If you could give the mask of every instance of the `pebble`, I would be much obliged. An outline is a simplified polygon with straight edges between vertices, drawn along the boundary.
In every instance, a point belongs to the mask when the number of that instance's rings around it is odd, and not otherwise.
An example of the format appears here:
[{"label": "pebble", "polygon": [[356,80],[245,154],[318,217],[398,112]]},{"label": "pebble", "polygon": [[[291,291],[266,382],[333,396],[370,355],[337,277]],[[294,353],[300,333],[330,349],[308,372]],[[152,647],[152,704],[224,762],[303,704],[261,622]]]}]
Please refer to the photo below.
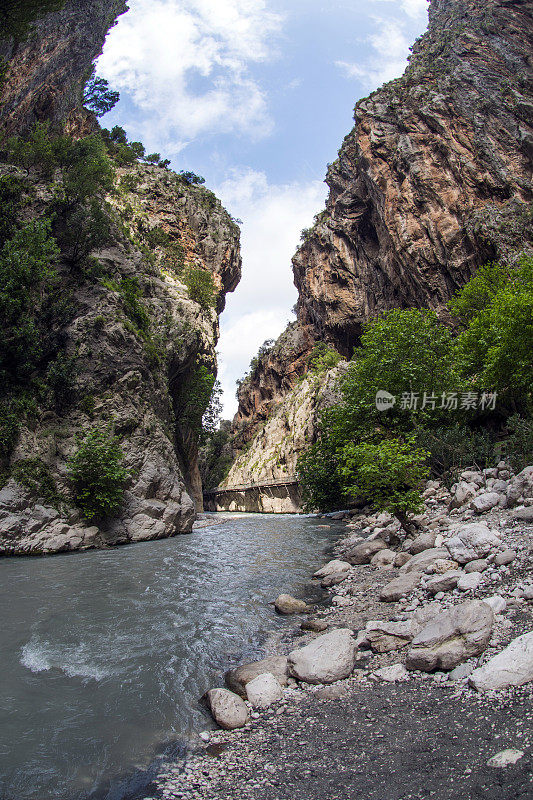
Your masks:
[{"label": "pebble", "polygon": [[524,752],[517,749],[511,748],[506,750],[501,751],[493,756],[487,761],[487,766],[495,768],[503,768],[516,763],[524,756]]}]

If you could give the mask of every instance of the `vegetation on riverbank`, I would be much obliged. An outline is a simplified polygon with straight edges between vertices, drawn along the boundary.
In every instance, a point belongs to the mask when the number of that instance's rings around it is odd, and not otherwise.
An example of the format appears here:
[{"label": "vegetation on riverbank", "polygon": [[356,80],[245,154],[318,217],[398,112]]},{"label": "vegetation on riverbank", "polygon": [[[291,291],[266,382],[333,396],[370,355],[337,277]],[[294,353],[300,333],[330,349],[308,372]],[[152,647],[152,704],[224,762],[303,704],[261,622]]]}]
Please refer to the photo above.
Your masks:
[{"label": "vegetation on riverbank", "polygon": [[[318,441],[300,458],[298,468],[306,507],[329,509],[358,500],[371,501],[378,509],[404,513],[417,511],[421,500],[418,488],[426,469],[448,480],[458,468],[475,463],[479,467],[488,466],[504,449],[518,470],[533,458],[533,429],[531,418],[533,375],[533,257],[523,257],[515,267],[492,263],[482,267],[449,306],[456,323],[455,331],[442,324],[433,311],[413,309],[389,311],[367,324],[346,375],[341,380],[342,401],[322,413]],[[376,395],[384,392],[384,404],[377,408]]]}]

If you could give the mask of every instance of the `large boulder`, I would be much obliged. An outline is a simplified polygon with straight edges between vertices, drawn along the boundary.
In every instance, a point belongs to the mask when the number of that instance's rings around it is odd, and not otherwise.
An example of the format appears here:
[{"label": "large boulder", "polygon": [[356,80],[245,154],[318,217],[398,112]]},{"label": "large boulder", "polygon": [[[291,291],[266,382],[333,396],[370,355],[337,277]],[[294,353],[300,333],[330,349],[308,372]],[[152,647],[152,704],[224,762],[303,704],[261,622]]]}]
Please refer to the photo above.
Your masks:
[{"label": "large boulder", "polygon": [[533,681],[533,631],[517,637],[503,650],[479,668],[473,671],[469,679],[470,684],[479,691],[487,691],[503,689],[509,686],[519,686]]},{"label": "large boulder", "polygon": [[491,531],[485,523],[469,523],[461,526],[452,532],[453,536],[444,543],[452,558],[460,564],[464,564],[476,559],[483,558],[492,550],[501,547],[501,541],[498,537],[495,532]]},{"label": "large boulder", "polygon": [[288,659],[289,672],[293,677],[311,684],[331,683],[348,677],[354,670],[356,649],[352,630],[345,628],[340,628],[318,637],[309,644],[290,653]]},{"label": "large boulder", "polygon": [[280,614],[287,615],[305,612],[308,608],[307,604],[303,601],[295,598],[288,594],[280,594],[274,602],[275,609]]},{"label": "large boulder", "polygon": [[512,479],[507,489],[506,501],[508,507],[512,507],[526,499],[533,497],[533,466],[528,466]]},{"label": "large boulder", "polygon": [[462,481],[456,485],[451,499],[449,503],[448,508],[451,510],[462,507],[466,503],[474,498],[478,488],[475,484]]},{"label": "large boulder", "polygon": [[272,673],[282,687],[287,685],[288,671],[287,656],[271,656],[261,660],[244,664],[234,669],[227,671],[224,677],[228,688],[242,697],[246,698],[246,685],[252,680],[258,676],[265,673]]},{"label": "large boulder", "polygon": [[413,540],[409,547],[409,551],[412,555],[416,555],[422,552],[435,547],[436,534],[433,532],[427,532],[419,535]]},{"label": "large boulder", "polygon": [[313,577],[318,578],[324,578],[330,576],[328,575],[337,574],[351,569],[351,565],[346,561],[335,559],[330,561],[320,569],[315,572]]},{"label": "large boulder", "polygon": [[387,549],[387,544],[381,539],[377,538],[377,539],[364,541],[346,551],[345,556],[346,560],[351,564],[356,565],[365,564],[369,563],[374,555],[381,550]]},{"label": "large boulder", "polygon": [[383,602],[395,602],[408,595],[419,585],[421,578],[420,573],[416,572],[403,574],[394,579],[383,587],[380,593],[379,599]]},{"label": "large boulder", "polygon": [[246,688],[247,698],[254,708],[267,708],[283,698],[283,690],[277,678],[271,673],[262,673],[247,683]]},{"label": "large boulder", "polygon": [[500,495],[496,492],[486,492],[479,495],[473,499],[470,505],[471,509],[480,514],[488,511],[497,506],[500,500]]},{"label": "large boulder", "polygon": [[245,703],[239,696],[228,690],[223,688],[216,688],[207,692],[206,699],[212,715],[215,720],[220,727],[227,730],[231,730],[243,727],[248,720],[248,708]]},{"label": "large boulder", "polygon": [[370,562],[370,564],[379,568],[392,568],[392,566],[396,556],[395,552],[389,549],[382,549],[373,555]]},{"label": "large boulder", "polygon": [[377,621],[367,621],[364,633],[366,642],[374,652],[380,653],[384,653],[400,649],[410,643],[419,629],[413,620],[395,622]]},{"label": "large boulder", "polygon": [[481,654],[488,645],[494,621],[494,614],[489,605],[480,601],[474,600],[454,607],[439,614],[430,621],[414,638],[407,656],[406,666],[410,669],[415,669],[429,672],[437,669],[450,670],[470,658]]},{"label": "large boulder", "polygon": [[422,573],[434,566],[436,561],[448,558],[449,554],[447,549],[443,548],[430,548],[412,557],[405,565],[401,567],[400,572],[403,573],[417,572]]}]

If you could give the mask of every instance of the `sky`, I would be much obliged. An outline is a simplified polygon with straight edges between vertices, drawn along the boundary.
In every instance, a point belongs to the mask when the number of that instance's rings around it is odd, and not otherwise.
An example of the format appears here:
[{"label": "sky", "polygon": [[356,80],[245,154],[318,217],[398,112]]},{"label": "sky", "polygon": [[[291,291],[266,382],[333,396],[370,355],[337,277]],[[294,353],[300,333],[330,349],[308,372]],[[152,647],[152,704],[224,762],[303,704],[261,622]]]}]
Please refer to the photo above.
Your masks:
[{"label": "sky", "polygon": [[129,0],[130,9],[110,32],[96,72],[121,94],[119,104],[101,120],[104,126],[122,125],[131,140],[141,140],[149,152],[160,152],[176,171],[186,169],[201,174],[232,215],[242,221],[243,278],[235,293],[227,295],[226,309],[222,316],[219,348],[219,376],[224,392],[224,418],[231,418],[236,410],[235,381],[247,371],[251,359],[265,339],[275,339],[293,317],[291,310],[298,297],[292,279],[291,258],[299,244],[301,230],[312,225],[313,216],[323,208],[327,190],[324,180],[327,164],[335,160],[344,136],[353,128],[353,105],[383,83],[403,74],[412,43],[427,28],[427,0],[190,0]]}]

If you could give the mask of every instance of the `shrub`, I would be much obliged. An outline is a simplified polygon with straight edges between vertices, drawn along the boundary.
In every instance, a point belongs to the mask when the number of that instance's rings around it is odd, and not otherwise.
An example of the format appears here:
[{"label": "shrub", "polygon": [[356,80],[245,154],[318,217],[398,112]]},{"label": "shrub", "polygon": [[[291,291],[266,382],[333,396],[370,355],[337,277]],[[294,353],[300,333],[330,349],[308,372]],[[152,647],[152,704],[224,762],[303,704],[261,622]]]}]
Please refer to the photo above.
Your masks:
[{"label": "shrub", "polygon": [[[196,435],[200,436],[202,429],[202,421],[210,402],[215,384],[215,377],[205,364],[197,362],[182,383],[177,394],[175,405],[177,419],[186,422]],[[215,403],[214,414],[217,414],[215,394]]]},{"label": "shrub", "polygon": [[183,270],[182,279],[187,287],[190,299],[197,303],[205,310],[212,308],[216,306],[216,287],[211,273],[201,267],[189,266]]},{"label": "shrub", "polygon": [[49,294],[54,292],[57,277],[54,265],[59,252],[55,240],[51,237],[49,220],[30,222],[18,231],[0,250],[0,326],[2,333],[0,340],[0,380],[4,390],[7,383],[24,381],[36,366],[45,351],[44,343],[40,328],[40,313],[46,304]]},{"label": "shrub", "polygon": [[5,175],[0,178],[0,247],[2,247],[14,234],[18,226],[19,213],[26,204],[27,181],[19,176],[9,175]]},{"label": "shrub", "polygon": [[201,185],[205,184],[205,178],[196,174],[191,171],[185,171],[183,170],[178,173],[179,178],[184,182],[189,185]]},{"label": "shrub", "polygon": [[490,264],[482,268],[463,290],[451,307],[468,327],[458,336],[456,354],[460,374],[476,388],[500,392],[509,406],[524,410],[529,406],[533,384],[533,309],[533,257],[522,258],[517,268],[505,268],[500,265]]},{"label": "shrub", "polygon": [[487,428],[472,429],[459,423],[453,423],[446,426],[442,425],[432,428],[416,427],[415,432],[417,445],[430,453],[428,462],[433,476],[441,478],[447,483],[451,485],[454,481],[458,472],[468,466],[474,466],[480,470],[493,465],[497,436],[494,430]]},{"label": "shrub", "polygon": [[428,477],[429,471],[426,463],[429,453],[416,447],[413,438],[404,441],[394,438],[374,443],[347,444],[343,450],[343,462],[341,470],[345,491],[354,497],[358,497],[370,503],[379,511],[388,511],[397,517],[405,530],[410,530],[409,514],[418,512],[422,508],[421,483]]},{"label": "shrub", "polygon": [[339,473],[339,459],[337,450],[333,442],[323,433],[318,440],[299,457],[297,464],[297,472],[301,490],[303,507],[308,511],[319,509],[327,511],[337,508],[348,503]]},{"label": "shrub", "polygon": [[119,288],[123,301],[124,310],[126,314],[140,332],[147,333],[150,328],[150,319],[145,307],[140,301],[141,293],[138,280],[135,276],[131,278],[122,278]]},{"label": "shrub", "polygon": [[11,476],[18,482],[30,490],[36,498],[42,498],[48,504],[58,508],[66,501],[66,497],[59,491],[49,466],[39,458],[34,458],[30,459],[22,459],[13,463],[10,472]]},{"label": "shrub", "polygon": [[87,520],[110,518],[117,514],[123,501],[125,484],[131,475],[123,466],[124,456],[118,440],[110,431],[96,428],[91,430],[78,444],[77,450],[68,463],[69,476],[73,484],[75,502]]},{"label": "shrub", "polygon": [[308,359],[309,371],[316,373],[323,373],[337,366],[337,365],[342,359],[341,355],[333,348],[322,342],[316,344]]},{"label": "shrub", "polygon": [[5,467],[8,463],[19,436],[20,425],[19,416],[8,403],[0,403],[0,467]]},{"label": "shrub", "polygon": [[46,382],[52,393],[55,409],[59,412],[65,409],[73,402],[75,395],[77,368],[77,356],[69,356],[65,353],[60,353],[48,366],[46,374]]},{"label": "shrub", "polygon": [[514,470],[518,472],[533,463],[533,421],[531,417],[527,418],[520,417],[519,415],[514,415],[507,420],[507,428],[510,434],[506,442],[509,459]]}]

